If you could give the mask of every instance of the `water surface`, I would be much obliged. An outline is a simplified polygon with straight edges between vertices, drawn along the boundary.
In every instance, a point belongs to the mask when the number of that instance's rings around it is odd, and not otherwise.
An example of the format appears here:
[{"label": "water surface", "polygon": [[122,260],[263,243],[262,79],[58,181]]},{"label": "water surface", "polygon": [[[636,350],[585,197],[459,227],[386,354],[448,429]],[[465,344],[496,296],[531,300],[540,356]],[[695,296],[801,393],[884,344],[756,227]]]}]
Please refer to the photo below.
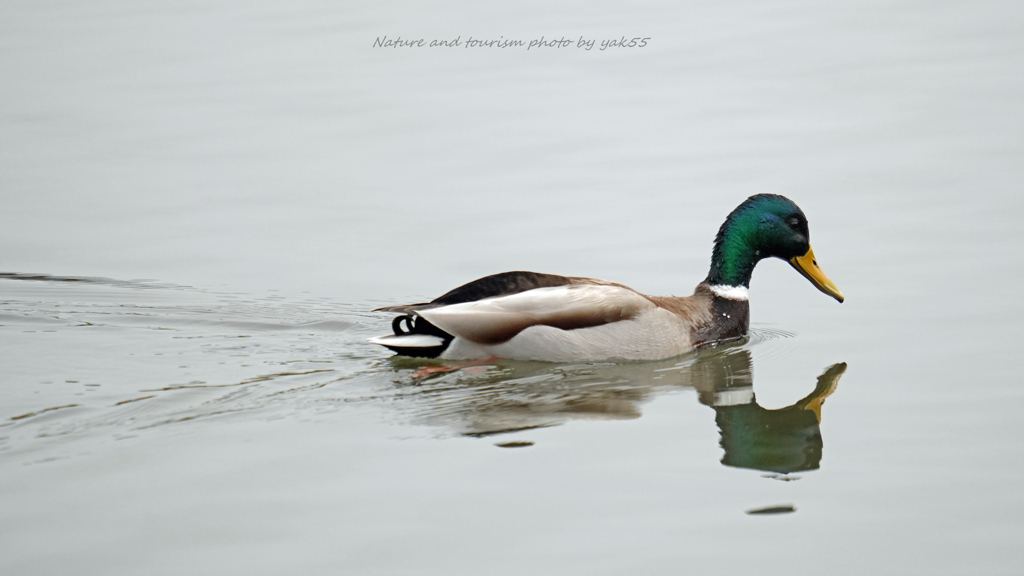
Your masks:
[{"label": "water surface", "polygon": [[[311,573],[404,574],[789,573],[807,569],[839,574],[1016,574],[1022,565],[1022,390],[1014,363],[1024,311],[1015,290],[1021,268],[1024,109],[1022,9],[1014,2],[819,4],[730,2],[704,6],[667,3],[492,6],[353,3],[314,3],[8,4],[0,9],[0,281],[0,572],[15,574]],[[653,294],[688,294],[706,273],[713,236],[727,212],[759,191],[786,194],[807,212],[818,262],[849,298],[838,306],[779,261],[761,263],[753,278],[750,338],[660,362],[553,364],[500,360],[467,366],[395,358],[364,339],[389,331],[390,317],[372,308],[428,299],[484,274],[517,269],[608,278]],[[651,37],[641,50],[374,50],[373,40],[384,35],[432,38]]]}]

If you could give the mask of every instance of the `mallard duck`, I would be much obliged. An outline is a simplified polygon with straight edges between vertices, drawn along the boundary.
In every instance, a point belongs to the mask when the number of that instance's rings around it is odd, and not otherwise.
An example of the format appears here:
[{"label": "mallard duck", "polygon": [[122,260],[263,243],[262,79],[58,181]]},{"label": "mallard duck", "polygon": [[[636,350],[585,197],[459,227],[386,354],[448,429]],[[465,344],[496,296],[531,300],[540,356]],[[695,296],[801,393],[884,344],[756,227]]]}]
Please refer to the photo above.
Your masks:
[{"label": "mallard duck", "polygon": [[799,206],[781,195],[761,194],[750,197],[729,214],[716,235],[709,274],[690,297],[647,296],[619,283],[597,279],[518,271],[501,273],[481,278],[452,290],[430,302],[381,308],[376,311],[399,313],[392,323],[393,334],[369,339],[403,356],[469,360],[495,357],[542,361],[655,360],[675,356],[697,347],[746,335],[749,323],[748,287],[754,267],[762,259],[772,257],[784,259],[821,291],[843,303],[844,296],[819,268],[810,244],[807,220]]}]

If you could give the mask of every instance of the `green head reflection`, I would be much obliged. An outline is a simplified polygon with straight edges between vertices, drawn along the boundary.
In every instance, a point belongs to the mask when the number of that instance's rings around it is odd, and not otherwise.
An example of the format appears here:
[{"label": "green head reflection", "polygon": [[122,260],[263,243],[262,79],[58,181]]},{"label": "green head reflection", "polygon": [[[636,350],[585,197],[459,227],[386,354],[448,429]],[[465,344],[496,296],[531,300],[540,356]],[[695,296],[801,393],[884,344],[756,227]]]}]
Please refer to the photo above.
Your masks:
[{"label": "green head reflection", "polygon": [[847,368],[845,363],[832,364],[818,379],[813,392],[791,406],[772,410],[766,409],[757,404],[753,392],[749,354],[729,354],[713,369],[719,373],[704,381],[700,397],[702,402],[711,406],[716,412],[716,422],[720,430],[724,465],[780,473],[787,473],[819,469],[822,455],[823,442],[819,426],[823,401],[836,390],[840,378]]}]

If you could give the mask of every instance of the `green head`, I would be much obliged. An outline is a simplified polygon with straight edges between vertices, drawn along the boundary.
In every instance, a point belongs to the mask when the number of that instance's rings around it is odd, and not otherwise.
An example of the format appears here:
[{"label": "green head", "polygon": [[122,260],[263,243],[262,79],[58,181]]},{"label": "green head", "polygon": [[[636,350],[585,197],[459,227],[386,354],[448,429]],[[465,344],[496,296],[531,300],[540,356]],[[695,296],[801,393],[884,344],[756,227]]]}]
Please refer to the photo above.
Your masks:
[{"label": "green head", "polygon": [[715,240],[710,271],[705,283],[712,285],[743,286],[748,288],[753,269],[761,259],[772,257],[780,258],[788,261],[820,290],[842,302],[844,297],[818,267],[811,248],[807,220],[801,209],[789,199],[779,195],[759,194],[749,198],[731,212],[719,230]]}]

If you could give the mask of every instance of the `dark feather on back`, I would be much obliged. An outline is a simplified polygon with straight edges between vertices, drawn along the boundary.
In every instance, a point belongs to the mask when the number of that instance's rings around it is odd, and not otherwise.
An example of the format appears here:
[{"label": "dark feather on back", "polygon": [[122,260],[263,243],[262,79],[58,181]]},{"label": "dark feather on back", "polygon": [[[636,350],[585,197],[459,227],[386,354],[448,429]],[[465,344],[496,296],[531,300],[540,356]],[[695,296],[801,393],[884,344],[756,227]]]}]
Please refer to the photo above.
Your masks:
[{"label": "dark feather on back", "polygon": [[539,288],[562,286],[577,283],[579,279],[555,275],[524,271],[512,271],[487,276],[468,283],[452,290],[428,303],[423,303],[385,307],[374,311],[409,313],[421,310],[459,303],[476,301],[488,298],[511,295]]}]

